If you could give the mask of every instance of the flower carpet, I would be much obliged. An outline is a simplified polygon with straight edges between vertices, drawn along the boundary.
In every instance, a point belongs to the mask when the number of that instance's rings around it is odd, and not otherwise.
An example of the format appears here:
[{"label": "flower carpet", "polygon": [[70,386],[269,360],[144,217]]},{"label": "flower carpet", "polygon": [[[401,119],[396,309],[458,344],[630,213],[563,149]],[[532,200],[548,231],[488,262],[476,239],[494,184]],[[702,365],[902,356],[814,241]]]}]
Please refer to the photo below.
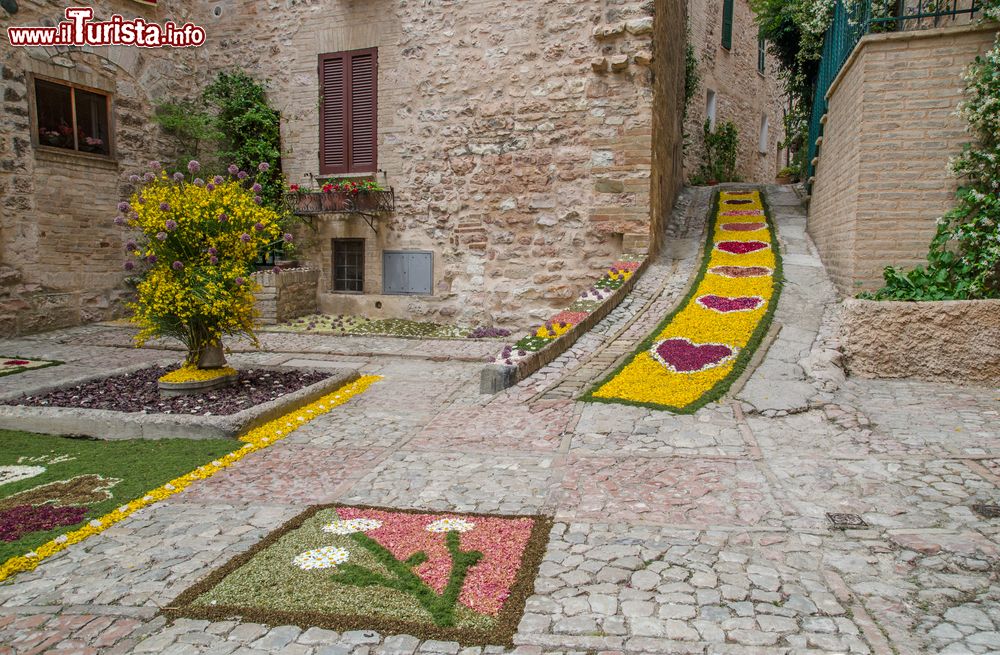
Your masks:
[{"label": "flower carpet", "polygon": [[637,349],[633,356],[592,390],[583,400],[631,404],[688,414],[722,396],[743,371],[767,331],[780,294],[781,262],[774,229],[759,192],[720,192],[700,272],[687,297]]},{"label": "flower carpet", "polygon": [[361,316],[318,314],[313,314],[297,318],[277,325],[261,327],[262,332],[299,332],[348,336],[382,336],[430,339],[492,339],[510,336],[510,331],[489,327],[471,328],[404,319],[371,319]]},{"label": "flower carpet", "polygon": [[39,360],[26,358],[12,357],[6,357],[0,354],[0,377],[21,373],[26,371],[54,366],[61,364],[63,362],[47,360]]},{"label": "flower carpet", "polygon": [[0,582],[21,571],[33,570],[41,561],[78,542],[103,531],[143,509],[182,491],[199,480],[208,478],[255,452],[272,446],[312,420],[337,408],[379,380],[379,376],[364,376],[299,409],[250,430],[238,439],[243,444],[237,448],[232,440],[140,440],[111,442],[79,440],[11,432],[0,432]]},{"label": "flower carpet", "polygon": [[552,521],[546,517],[447,513],[362,506],[327,505],[312,507],[265,538],[257,546],[230,561],[171,602],[167,615],[217,620],[236,615],[250,621],[273,625],[293,624],[324,627],[335,630],[370,629],[385,633],[404,633],[426,638],[458,641],[465,645],[510,645],[542,559]]}]

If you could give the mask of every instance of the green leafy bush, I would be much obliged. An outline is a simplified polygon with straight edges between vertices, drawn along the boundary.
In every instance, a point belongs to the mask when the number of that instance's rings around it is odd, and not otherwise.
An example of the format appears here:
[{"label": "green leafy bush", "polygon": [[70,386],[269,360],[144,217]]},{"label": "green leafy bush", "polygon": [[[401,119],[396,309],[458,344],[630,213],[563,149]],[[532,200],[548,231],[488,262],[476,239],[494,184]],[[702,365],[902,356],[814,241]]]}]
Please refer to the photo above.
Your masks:
[{"label": "green leafy bush", "polygon": [[716,130],[712,131],[711,122],[707,120],[703,127],[705,149],[704,160],[692,181],[697,184],[710,184],[739,181],[736,173],[738,150],[738,130],[735,124],[729,121],[718,124]]}]

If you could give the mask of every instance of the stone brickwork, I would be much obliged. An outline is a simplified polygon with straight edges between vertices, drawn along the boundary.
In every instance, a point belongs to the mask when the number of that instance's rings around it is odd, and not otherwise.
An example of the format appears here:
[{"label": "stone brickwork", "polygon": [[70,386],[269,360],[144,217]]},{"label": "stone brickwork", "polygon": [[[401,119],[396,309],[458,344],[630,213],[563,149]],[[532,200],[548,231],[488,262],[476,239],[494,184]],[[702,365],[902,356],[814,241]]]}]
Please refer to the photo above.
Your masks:
[{"label": "stone brickwork", "polygon": [[[1000,301],[882,302],[848,299],[843,303],[842,341],[849,369],[855,375],[872,378],[906,378],[992,385],[1000,384]],[[907,348],[898,348],[899,343],[905,343]]]},{"label": "stone brickwork", "polygon": [[261,288],[256,294],[257,307],[260,312],[259,323],[269,325],[280,323],[301,316],[317,312],[317,285],[319,278],[319,271],[314,269],[296,268],[283,270],[279,273],[268,271],[262,271],[255,274],[254,278]]},{"label": "stone brickwork", "polygon": [[[499,0],[475,2],[378,3],[329,0],[273,5],[247,0],[172,3],[162,9],[120,6],[107,0],[94,3],[96,15],[139,13],[151,20],[190,20],[206,27],[208,43],[196,51],[96,49],[94,53],[30,53],[4,46],[2,56],[4,87],[10,89],[0,130],[0,185],[11,190],[0,243],[16,289],[0,297],[0,334],[46,327],[11,323],[17,303],[37,303],[38,294],[70,294],[73,305],[44,319],[69,324],[120,313],[121,239],[109,222],[127,170],[148,159],[169,156],[171,150],[148,120],[154,100],[193,98],[216,71],[238,65],[266,84],[270,100],[282,113],[282,163],[291,183],[310,184],[319,172],[317,56],[322,53],[378,47],[378,178],[396,190],[396,213],[379,219],[375,234],[362,219],[328,215],[299,231],[302,257],[320,272],[320,302],[329,312],[381,304],[381,313],[522,328],[562,306],[629,244],[649,243],[652,207],[670,207],[678,175],[674,164],[660,154],[668,183],[656,182],[657,203],[651,202],[654,117],[654,69],[659,93],[676,88],[684,73],[675,52],[657,61],[653,42],[654,20],[671,45],[682,39],[681,0],[568,0],[510,3]],[[118,162],[92,166],[77,155],[59,154],[60,187],[70,187],[75,201],[52,203],[44,199],[41,154],[29,144],[29,108],[24,76],[35,65],[46,65],[75,79],[86,74],[100,75],[115,98]],[[434,253],[434,295],[402,298],[381,295],[382,250],[428,250]],[[366,238],[366,298],[330,293],[332,238]],[[22,2],[14,24],[30,25],[57,18],[65,2]],[[679,141],[678,120],[660,117],[657,146],[671,151]],[[72,244],[52,239],[60,233],[72,234]],[[658,106],[677,110],[668,96]],[[45,230],[48,219],[60,227]]]},{"label": "stone brickwork", "polygon": [[947,172],[947,164],[968,139],[963,120],[955,112],[965,90],[961,75],[970,62],[993,43],[996,25],[955,27],[868,36],[863,39],[828,93],[829,106],[810,204],[809,230],[840,293],[848,295],[882,286],[882,269],[888,265],[910,267],[924,262],[938,219],[953,205],[957,181]]},{"label": "stone brickwork", "polygon": [[[703,125],[708,117],[708,93],[714,91],[716,124],[731,120],[738,128],[739,140],[737,173],[743,182],[772,183],[779,170],[787,164],[786,152],[778,147],[784,137],[783,117],[787,106],[787,99],[777,75],[776,62],[770,54],[766,55],[764,74],[758,71],[758,29],[748,0],[735,0],[731,50],[722,46],[723,0],[688,0],[689,35],[698,63],[700,85],[689,106],[684,126],[685,141],[684,160],[685,175],[689,179],[697,172],[704,159]],[[768,125],[765,152],[761,152],[761,130],[764,116]]]}]

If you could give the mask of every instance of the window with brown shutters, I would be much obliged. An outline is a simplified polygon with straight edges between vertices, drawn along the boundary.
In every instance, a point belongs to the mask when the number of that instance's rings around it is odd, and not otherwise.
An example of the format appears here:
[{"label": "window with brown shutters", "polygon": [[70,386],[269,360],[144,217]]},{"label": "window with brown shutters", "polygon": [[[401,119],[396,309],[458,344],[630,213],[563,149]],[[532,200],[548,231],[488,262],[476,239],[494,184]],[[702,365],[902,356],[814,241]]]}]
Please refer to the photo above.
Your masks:
[{"label": "window with brown shutters", "polygon": [[373,173],[377,171],[377,48],[319,55],[320,99],[320,174]]}]

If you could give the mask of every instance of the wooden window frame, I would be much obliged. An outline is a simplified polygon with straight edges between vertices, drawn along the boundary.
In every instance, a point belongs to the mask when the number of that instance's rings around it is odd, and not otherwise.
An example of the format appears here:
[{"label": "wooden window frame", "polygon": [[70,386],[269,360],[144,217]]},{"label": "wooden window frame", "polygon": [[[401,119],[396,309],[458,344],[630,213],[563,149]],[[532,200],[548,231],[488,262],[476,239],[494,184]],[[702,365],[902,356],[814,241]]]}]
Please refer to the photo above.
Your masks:
[{"label": "wooden window frame", "polygon": [[[116,153],[115,122],[113,96],[108,90],[75,83],[61,79],[32,73],[27,76],[28,88],[30,123],[30,137],[33,148],[48,153],[70,154],[76,156],[99,159],[103,161],[116,161]],[[70,91],[70,98],[71,110],[74,132],[74,149],[45,145],[40,142],[36,80],[67,87]],[[76,89],[105,97],[106,107],[108,138],[108,154],[103,154],[83,151],[79,149],[79,142],[76,110]]]},{"label": "wooden window frame", "polygon": [[733,30],[735,11],[735,4],[734,0],[723,0],[722,32],[721,37],[721,46],[727,50],[732,50]]},{"label": "wooden window frame", "polygon": [[[366,278],[366,259],[365,255],[366,241],[364,238],[358,238],[347,237],[332,239],[331,248],[331,276],[330,281],[332,293],[342,294],[359,295],[364,294]],[[345,242],[360,243],[360,260],[359,269],[361,273],[361,290],[337,290],[337,242]]]},{"label": "wooden window frame", "polygon": [[[319,54],[318,59],[317,73],[319,85],[319,147],[318,158],[320,176],[374,175],[378,169],[378,47]],[[362,167],[355,166],[353,160],[351,132],[354,124],[350,99],[352,91],[351,70],[351,58],[371,54],[373,63],[373,73],[372,88],[373,98],[372,117],[373,121],[372,140],[373,161],[371,165]],[[342,59],[344,73],[344,125],[343,144],[345,165],[341,168],[326,165],[324,148],[325,138],[325,116],[323,64],[331,59]]]}]

